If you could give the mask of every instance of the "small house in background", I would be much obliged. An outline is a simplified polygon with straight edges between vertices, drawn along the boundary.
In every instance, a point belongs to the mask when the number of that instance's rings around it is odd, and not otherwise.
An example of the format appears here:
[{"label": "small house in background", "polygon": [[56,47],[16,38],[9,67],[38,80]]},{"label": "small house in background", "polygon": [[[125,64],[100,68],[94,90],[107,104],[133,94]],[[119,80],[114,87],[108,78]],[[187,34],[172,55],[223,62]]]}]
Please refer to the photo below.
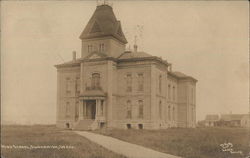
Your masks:
[{"label": "small house in background", "polygon": [[248,127],[249,129],[250,125],[250,114],[247,114],[243,116],[241,120],[241,127]]},{"label": "small house in background", "polygon": [[249,114],[223,114],[219,116],[220,115],[214,114],[210,114],[212,115],[206,115],[205,120],[200,121],[198,122],[198,126],[203,127],[250,127],[250,118]]},{"label": "small house in background", "polygon": [[206,115],[206,117],[204,123],[206,127],[212,127],[217,126],[218,120],[219,122],[219,115],[213,114],[211,115]]},{"label": "small house in background", "polygon": [[222,126],[238,127],[242,126],[241,125],[241,121],[244,115],[245,117],[245,114],[222,114],[220,120],[219,125]]}]

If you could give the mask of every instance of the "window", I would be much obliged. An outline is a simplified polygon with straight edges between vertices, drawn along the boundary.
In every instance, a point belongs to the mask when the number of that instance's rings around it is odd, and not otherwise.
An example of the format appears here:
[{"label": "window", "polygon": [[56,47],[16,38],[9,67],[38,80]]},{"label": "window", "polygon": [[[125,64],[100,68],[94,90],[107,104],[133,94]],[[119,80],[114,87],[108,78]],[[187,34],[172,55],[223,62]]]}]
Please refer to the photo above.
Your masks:
[{"label": "window", "polygon": [[171,97],[171,87],[172,86],[168,85],[168,98],[170,101]]},{"label": "window", "polygon": [[92,45],[88,45],[88,52],[92,52],[92,47],[93,49]]},{"label": "window", "polygon": [[94,73],[92,74],[91,87],[93,89],[100,89],[100,74],[98,73]]},{"label": "window", "polygon": [[173,107],[173,121],[175,121],[175,107]]},{"label": "window", "polygon": [[127,129],[131,129],[131,124],[127,124]]},{"label": "window", "polygon": [[172,91],[173,95],[173,101],[175,101],[175,86],[173,86],[173,93]]},{"label": "window", "polygon": [[100,128],[104,128],[105,127],[105,123],[104,122],[100,122]]},{"label": "window", "polygon": [[127,74],[126,79],[127,88],[126,89],[127,92],[132,92],[132,75],[131,74]]},{"label": "window", "polygon": [[138,128],[141,129],[143,129],[143,124],[138,124]]},{"label": "window", "polygon": [[71,93],[70,88],[70,78],[68,76],[66,79],[66,94],[70,94]]},{"label": "window", "polygon": [[159,118],[162,119],[162,102],[160,100],[159,105]]},{"label": "window", "polygon": [[66,123],[66,128],[70,128],[70,124],[68,123]]},{"label": "window", "polygon": [[142,119],[143,117],[143,101],[141,100],[138,101],[139,107],[139,113],[138,118]]},{"label": "window", "polygon": [[70,115],[70,102],[66,102],[66,107],[65,112],[66,110],[65,114],[66,112],[66,117],[69,117]]},{"label": "window", "polygon": [[75,87],[76,95],[79,95],[80,93],[80,78],[78,77],[76,77],[76,82]]},{"label": "window", "polygon": [[169,105],[168,107],[168,119],[170,122],[171,118],[171,109]]},{"label": "window", "polygon": [[160,74],[159,79],[159,91],[161,94],[162,88],[162,76]]},{"label": "window", "polygon": [[127,114],[126,118],[129,119],[133,118],[132,117],[132,109],[131,102],[129,99],[127,102]]},{"label": "window", "polygon": [[142,73],[139,73],[138,76],[138,91],[143,91],[144,87],[144,77]]},{"label": "window", "polygon": [[75,105],[75,120],[77,121],[79,117],[79,101],[77,101]]},{"label": "window", "polygon": [[104,50],[104,43],[100,43],[102,44],[99,44],[99,52],[104,52],[105,48]]}]

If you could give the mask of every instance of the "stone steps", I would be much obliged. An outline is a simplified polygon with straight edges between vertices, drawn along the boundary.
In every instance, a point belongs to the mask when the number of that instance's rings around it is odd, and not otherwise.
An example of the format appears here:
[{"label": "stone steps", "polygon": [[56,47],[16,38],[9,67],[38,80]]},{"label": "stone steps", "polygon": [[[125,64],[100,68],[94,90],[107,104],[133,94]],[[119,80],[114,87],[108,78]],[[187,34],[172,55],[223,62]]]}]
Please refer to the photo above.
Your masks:
[{"label": "stone steps", "polygon": [[76,124],[74,128],[74,130],[91,130],[91,126],[94,122],[94,120],[90,119],[86,119],[82,120],[79,120]]}]

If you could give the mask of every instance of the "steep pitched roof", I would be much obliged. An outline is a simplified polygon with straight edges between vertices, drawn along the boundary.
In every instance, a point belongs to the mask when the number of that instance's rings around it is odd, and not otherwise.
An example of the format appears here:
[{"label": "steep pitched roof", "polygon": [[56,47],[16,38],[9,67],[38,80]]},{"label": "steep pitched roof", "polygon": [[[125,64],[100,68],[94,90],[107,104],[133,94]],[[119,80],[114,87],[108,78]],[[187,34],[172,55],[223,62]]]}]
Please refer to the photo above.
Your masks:
[{"label": "steep pitched roof", "polygon": [[94,13],[83,31],[80,37],[80,39],[86,39],[95,38],[99,37],[112,36],[120,41],[125,44],[127,43],[127,41],[124,34],[122,30],[120,21],[117,20],[113,11],[112,7],[108,5],[100,5],[99,7],[98,5]]}]

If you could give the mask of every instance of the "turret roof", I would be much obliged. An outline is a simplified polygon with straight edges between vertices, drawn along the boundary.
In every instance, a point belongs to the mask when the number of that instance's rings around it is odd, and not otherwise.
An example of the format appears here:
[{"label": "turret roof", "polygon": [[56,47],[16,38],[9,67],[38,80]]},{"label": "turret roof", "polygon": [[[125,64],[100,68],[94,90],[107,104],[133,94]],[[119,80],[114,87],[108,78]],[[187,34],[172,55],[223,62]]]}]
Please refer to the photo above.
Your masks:
[{"label": "turret roof", "polygon": [[99,5],[101,6],[97,6],[96,10],[87,24],[80,37],[80,39],[88,39],[102,37],[108,36],[112,36],[117,39],[121,42],[125,44],[127,43],[127,41],[124,34],[122,30],[120,21],[117,20],[113,11],[112,7],[108,5]]}]

